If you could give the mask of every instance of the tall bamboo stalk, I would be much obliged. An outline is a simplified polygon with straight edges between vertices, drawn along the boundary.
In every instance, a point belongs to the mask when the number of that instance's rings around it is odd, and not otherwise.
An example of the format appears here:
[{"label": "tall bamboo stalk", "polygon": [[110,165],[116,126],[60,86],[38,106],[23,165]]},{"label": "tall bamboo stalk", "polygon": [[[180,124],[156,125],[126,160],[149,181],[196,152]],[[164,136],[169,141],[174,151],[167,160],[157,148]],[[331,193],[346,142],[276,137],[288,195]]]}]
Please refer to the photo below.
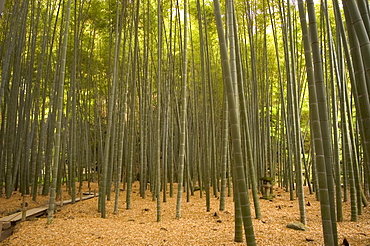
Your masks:
[{"label": "tall bamboo stalk", "polygon": [[230,124],[233,147],[234,169],[236,175],[234,183],[236,185],[240,200],[240,205],[242,212],[243,222],[246,239],[248,245],[256,245],[253,227],[251,217],[249,197],[248,191],[245,180],[245,174],[241,147],[239,113],[237,110],[233,89],[233,82],[231,78],[231,74],[229,64],[229,60],[227,52],[226,43],[221,14],[219,0],[214,0],[214,12],[216,20],[220,48],[223,71],[224,85],[227,92],[227,96],[230,113]]},{"label": "tall bamboo stalk", "polygon": [[[314,3],[312,0],[308,0],[307,5],[309,21],[309,31],[312,50],[312,60],[314,65],[313,69],[314,75],[314,85],[310,82],[312,86],[311,91],[316,93],[316,101],[312,92],[312,100],[310,91],[310,104],[317,104],[318,111],[313,114],[312,124],[318,124],[313,127],[314,131],[315,145],[316,155],[317,171],[319,183],[319,192],[323,227],[324,239],[325,244],[330,245],[336,245],[338,241],[337,236],[336,220],[334,202],[334,186],[333,182],[331,160],[332,156],[330,130],[328,122],[326,92],[323,76],[321,51],[320,51],[318,35],[317,29],[316,14],[314,7]],[[306,67],[312,69],[312,66],[306,61]],[[309,56],[309,49],[304,49],[307,53],[306,57]],[[301,14],[301,20],[303,17]],[[315,92],[313,87],[315,87]]]},{"label": "tall bamboo stalk", "polygon": [[53,222],[54,216],[55,204],[55,200],[57,184],[57,180],[59,165],[60,156],[61,132],[61,124],[63,113],[64,84],[65,82],[66,60],[68,41],[69,24],[70,20],[71,4],[71,0],[68,1],[66,8],[66,20],[64,29],[62,51],[62,55],[60,63],[61,68],[60,71],[60,76],[58,84],[57,92],[57,96],[56,115],[56,123],[55,138],[53,162],[52,182],[50,192],[50,196],[48,212],[47,223],[50,224]]},{"label": "tall bamboo stalk", "polygon": [[185,151],[186,137],[186,130],[187,126],[186,122],[187,116],[187,72],[188,60],[187,56],[188,34],[188,4],[187,0],[184,0],[184,42],[182,60],[182,89],[181,102],[182,100],[181,107],[181,121],[180,134],[179,165],[178,189],[177,197],[176,214],[176,218],[181,218],[181,210],[182,194],[184,174]]}]

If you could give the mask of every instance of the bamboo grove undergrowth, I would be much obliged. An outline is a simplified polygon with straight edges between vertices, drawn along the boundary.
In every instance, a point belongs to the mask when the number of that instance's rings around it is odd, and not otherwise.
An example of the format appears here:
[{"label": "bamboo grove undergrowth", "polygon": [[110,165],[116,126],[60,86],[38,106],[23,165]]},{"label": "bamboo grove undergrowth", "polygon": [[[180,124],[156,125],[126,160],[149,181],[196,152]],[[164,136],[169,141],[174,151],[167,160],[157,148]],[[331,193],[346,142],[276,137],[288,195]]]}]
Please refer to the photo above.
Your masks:
[{"label": "bamboo grove undergrowth", "polygon": [[[36,200],[38,195],[50,196],[48,223],[52,223],[55,202],[61,194],[62,186],[66,186],[74,203],[84,183],[99,182],[99,202],[96,207],[104,219],[107,213],[119,213],[118,202],[125,199],[127,210],[131,209],[132,182],[140,182],[140,196],[144,199],[149,193],[157,205],[157,221],[161,220],[161,203],[177,194],[176,218],[180,218],[183,194],[188,202],[198,189],[204,198],[205,211],[210,211],[210,197],[220,197],[220,211],[225,210],[225,196],[234,196],[235,216],[235,241],[256,245],[252,220],[262,218],[259,200],[267,180],[289,192],[291,200],[297,199],[301,223],[306,223],[304,185],[320,200],[324,245],[338,245],[337,223],[343,220],[342,202],[351,203],[351,221],[357,220],[370,195],[370,36],[369,2],[365,0],[323,1],[319,3],[312,0],[287,1],[192,0],[122,1],[82,0],[54,1],[48,0],[0,1],[0,79],[0,195],[9,198],[15,190]],[[115,202],[114,211],[106,211],[106,201],[111,199],[113,193]],[[121,189],[127,190],[126,197],[119,197]],[[272,187],[269,194],[274,196]]]}]

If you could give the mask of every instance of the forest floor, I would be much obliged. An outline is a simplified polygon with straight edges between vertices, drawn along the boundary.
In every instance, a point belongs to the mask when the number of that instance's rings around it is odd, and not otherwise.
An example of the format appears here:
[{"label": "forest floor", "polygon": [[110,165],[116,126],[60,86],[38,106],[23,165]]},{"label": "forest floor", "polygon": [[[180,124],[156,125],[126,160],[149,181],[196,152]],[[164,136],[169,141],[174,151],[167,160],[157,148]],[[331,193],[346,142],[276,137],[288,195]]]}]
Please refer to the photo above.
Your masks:
[{"label": "forest floor", "polygon": [[[183,197],[180,219],[175,219],[176,203],[176,192],[174,197],[167,197],[167,202],[161,204],[161,222],[156,222],[157,207],[148,190],[145,200],[139,196],[139,184],[135,181],[131,198],[131,209],[126,211],[126,192],[122,191],[120,195],[119,210],[118,214],[113,214],[114,202],[114,192],[111,201],[107,201],[107,218],[103,219],[97,210],[98,198],[94,198],[73,204],[63,206],[56,214],[52,224],[47,225],[45,216],[43,217],[20,223],[14,227],[14,234],[0,244],[6,245],[148,245],[244,245],[241,243],[234,243],[234,211],[232,197],[227,198],[225,211],[219,211],[219,199],[211,196],[211,211],[207,212],[205,204],[205,194],[202,199],[198,190],[186,203],[186,193]],[[273,193],[277,196],[271,201],[260,199],[262,219],[253,219],[253,226],[256,239],[258,245],[324,245],[323,240],[319,202],[306,189],[305,198],[305,204],[307,220],[307,231],[298,231],[285,227],[288,223],[299,222],[298,200],[289,200],[289,193],[280,188],[275,188]],[[343,205],[343,222],[337,223],[339,244],[346,238],[350,245],[370,245],[370,207],[365,207],[357,222],[350,222],[350,203],[346,201]],[[0,217],[5,216],[11,212],[20,208],[21,196],[16,192],[10,199],[0,198]],[[48,204],[48,197],[38,196],[37,202],[29,201],[29,208]],[[92,183],[92,189],[97,189],[97,185]],[[253,203],[251,199],[252,214],[254,214]],[[85,183],[83,191],[88,191]],[[69,198],[65,191],[64,199]]]}]

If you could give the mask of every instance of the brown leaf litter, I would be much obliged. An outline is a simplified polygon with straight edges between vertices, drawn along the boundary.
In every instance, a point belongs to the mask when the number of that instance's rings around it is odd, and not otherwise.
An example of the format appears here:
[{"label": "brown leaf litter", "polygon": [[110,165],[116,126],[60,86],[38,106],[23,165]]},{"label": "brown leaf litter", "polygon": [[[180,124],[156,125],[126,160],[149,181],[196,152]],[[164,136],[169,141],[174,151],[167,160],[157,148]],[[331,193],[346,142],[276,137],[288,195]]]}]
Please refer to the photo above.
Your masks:
[{"label": "brown leaf litter", "polygon": [[[136,181],[133,186],[133,192],[131,196],[131,209],[126,210],[126,192],[121,190],[118,214],[113,214],[114,202],[114,192],[111,196],[111,200],[107,202],[107,218],[103,219],[97,210],[98,204],[98,198],[91,199],[65,206],[56,214],[53,224],[47,225],[45,217],[23,222],[17,225],[12,236],[1,243],[5,245],[149,245],[242,245],[246,243],[234,243],[234,208],[232,197],[227,197],[225,211],[219,211],[219,198],[211,197],[211,211],[207,212],[205,204],[205,195],[201,198],[198,190],[186,203],[186,196],[184,192],[180,219],[175,219],[176,203],[176,195],[172,198],[167,195],[167,202],[161,202],[161,221],[157,223],[157,207],[148,190],[145,200],[139,196],[139,185]],[[274,192],[276,196],[273,201],[259,199],[261,209],[262,219],[253,219],[254,231],[258,245],[324,245],[322,231],[319,201],[306,190],[305,198],[307,222],[307,231],[298,231],[287,228],[286,225],[292,222],[299,222],[299,215],[298,200],[289,201],[289,193],[280,188],[275,188]],[[341,244],[345,238],[350,245],[370,245],[370,207],[365,207],[357,222],[350,222],[350,203],[346,201],[343,205],[343,215],[344,221],[338,223],[338,238]],[[20,208],[22,197],[16,193],[10,199],[0,198],[0,215],[4,216],[8,213]],[[36,202],[29,201],[29,208],[39,206],[48,202],[48,197],[39,196]],[[252,197],[251,199],[252,214],[254,213]]]}]

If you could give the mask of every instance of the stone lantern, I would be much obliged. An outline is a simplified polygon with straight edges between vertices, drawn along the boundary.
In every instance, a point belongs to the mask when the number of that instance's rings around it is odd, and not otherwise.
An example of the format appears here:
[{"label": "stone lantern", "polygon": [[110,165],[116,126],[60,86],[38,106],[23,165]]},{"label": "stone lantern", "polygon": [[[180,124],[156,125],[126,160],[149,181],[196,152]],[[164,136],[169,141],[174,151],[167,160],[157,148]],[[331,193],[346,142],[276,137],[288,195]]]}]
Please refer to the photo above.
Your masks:
[{"label": "stone lantern", "polygon": [[272,200],[273,198],[273,197],[270,193],[270,191],[273,185],[273,178],[271,177],[263,177],[259,179],[262,180],[262,195],[261,199]]}]

